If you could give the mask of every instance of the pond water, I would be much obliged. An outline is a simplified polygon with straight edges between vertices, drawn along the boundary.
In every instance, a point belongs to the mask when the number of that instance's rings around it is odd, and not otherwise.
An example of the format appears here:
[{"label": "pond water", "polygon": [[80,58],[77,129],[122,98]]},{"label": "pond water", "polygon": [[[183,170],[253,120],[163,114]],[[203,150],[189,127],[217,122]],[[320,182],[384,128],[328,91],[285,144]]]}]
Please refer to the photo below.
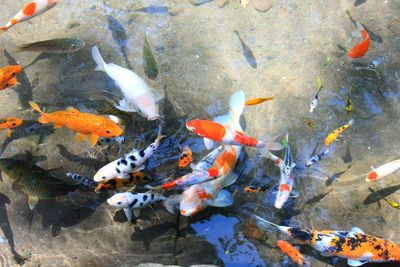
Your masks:
[{"label": "pond water", "polygon": [[[109,206],[106,201],[113,193],[96,194],[93,190],[79,189],[63,198],[40,200],[33,211],[29,208],[26,194],[16,187],[4,172],[0,184],[0,266],[150,266],[154,264],[187,266],[201,264],[225,266],[296,266],[274,245],[277,239],[289,240],[274,229],[257,229],[252,218],[253,214],[282,225],[323,230],[349,230],[356,225],[367,233],[400,243],[398,228],[400,212],[370,190],[383,190],[400,184],[398,172],[376,183],[366,183],[365,179],[372,166],[376,167],[399,158],[400,107],[399,103],[400,1],[394,0],[291,0],[253,0],[245,7],[239,1],[119,0],[60,0],[55,7],[29,21],[21,22],[0,35],[2,46],[0,66],[20,64],[24,70],[16,76],[21,85],[0,91],[0,118],[15,117],[23,119],[24,123],[7,138],[5,131],[0,134],[2,158],[18,158],[58,173],[74,172],[90,178],[104,165],[135,148],[147,147],[156,137],[160,120],[149,121],[135,113],[116,113],[124,122],[123,128],[127,141],[120,147],[113,145],[97,145],[91,149],[89,142],[78,142],[72,130],[37,123],[38,114],[30,108],[29,101],[34,101],[47,112],[62,110],[72,106],[83,112],[104,115],[119,99],[119,92],[112,79],[103,72],[94,71],[96,66],[91,54],[91,45],[97,45],[105,61],[133,70],[156,91],[164,95],[160,102],[160,112],[165,123],[163,130],[165,137],[152,157],[148,160],[144,171],[152,180],[151,185],[157,186],[168,178],[176,178],[190,171],[178,169],[179,147],[190,146],[196,163],[209,153],[200,137],[188,131],[185,126],[186,121],[197,118],[209,119],[227,112],[229,99],[234,92],[243,90],[247,99],[276,96],[274,100],[245,108],[241,121],[246,134],[261,139],[277,136],[279,142],[287,132],[296,168],[292,171],[295,178],[294,192],[299,197],[291,197],[282,209],[275,209],[274,204],[279,185],[280,171],[270,160],[260,157],[258,149],[249,147],[243,149],[233,172],[239,175],[237,181],[226,189],[233,193],[234,204],[225,208],[210,207],[190,217],[170,213],[159,203],[143,209],[140,216],[128,223],[123,211]],[[17,45],[50,39],[80,37],[87,45],[75,53],[55,54],[19,51]],[[325,137],[335,129],[347,123],[352,118],[354,122],[333,145],[333,151],[308,169],[305,164],[314,153],[321,151]],[[358,21],[366,28],[371,38],[371,44],[365,56],[349,60],[347,53],[357,40],[352,34],[356,27],[353,21]],[[344,259],[323,257],[309,247],[301,246],[301,252],[310,257],[312,266],[347,266]],[[144,70],[143,48],[145,34],[157,61],[158,76],[150,80]],[[3,0],[0,21],[4,25],[22,8],[26,1]],[[309,107],[318,90],[317,82],[318,76],[323,85],[316,110],[310,114]],[[257,193],[246,193],[244,188],[251,185],[262,186],[266,189]],[[373,69],[367,67],[371,61],[389,55],[383,63]],[[390,200],[400,202],[400,194],[393,188]],[[350,97],[353,107],[352,111],[346,111],[346,96]],[[165,192],[167,196],[177,194],[179,189]],[[392,263],[377,266],[400,266]],[[283,150],[275,153],[284,158]]]}]

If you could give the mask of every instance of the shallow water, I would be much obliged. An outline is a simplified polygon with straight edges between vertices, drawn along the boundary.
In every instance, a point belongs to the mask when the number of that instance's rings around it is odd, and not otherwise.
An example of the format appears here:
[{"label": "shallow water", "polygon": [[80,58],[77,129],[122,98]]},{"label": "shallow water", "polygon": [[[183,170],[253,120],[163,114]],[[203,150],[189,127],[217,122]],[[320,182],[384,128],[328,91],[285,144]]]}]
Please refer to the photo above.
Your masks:
[{"label": "shallow water", "polygon": [[[69,129],[55,129],[35,123],[38,115],[29,109],[28,100],[34,100],[49,112],[73,106],[83,111],[96,113],[103,109],[105,99],[115,101],[114,84],[104,73],[97,72],[89,50],[92,44],[98,45],[105,60],[132,69],[144,79],[142,52],[145,31],[155,54],[159,68],[159,77],[154,81],[146,80],[156,91],[167,93],[160,106],[166,122],[164,133],[168,136],[146,166],[146,172],[157,181],[186,173],[177,169],[178,145],[190,145],[196,162],[208,153],[201,139],[185,130],[185,121],[194,118],[208,119],[227,112],[229,95],[243,88],[247,98],[276,96],[275,100],[246,108],[243,116],[246,133],[261,139],[288,132],[295,162],[295,189],[301,196],[289,200],[281,212],[273,207],[279,182],[279,170],[271,162],[256,157],[257,150],[247,147],[235,169],[240,178],[229,190],[235,194],[234,206],[226,208],[209,208],[190,218],[170,214],[160,205],[144,209],[138,220],[128,224],[123,213],[107,205],[106,196],[80,190],[62,200],[41,200],[33,212],[28,207],[26,194],[12,189],[12,182],[3,174],[0,186],[0,266],[16,266],[17,262],[26,266],[133,266],[142,263],[176,264],[183,266],[194,264],[211,264],[231,266],[289,266],[290,260],[275,248],[275,239],[283,237],[273,229],[266,232],[262,241],[244,237],[243,227],[253,213],[279,224],[319,229],[335,229],[348,230],[357,225],[367,233],[400,242],[397,230],[400,212],[383,201],[365,205],[364,200],[370,195],[369,186],[376,190],[400,184],[398,172],[380,182],[368,185],[364,180],[371,166],[378,166],[398,158],[398,133],[400,128],[399,83],[398,75],[400,2],[375,0],[361,1],[347,0],[333,1],[275,0],[271,9],[264,13],[255,10],[251,4],[245,8],[237,1],[231,0],[222,8],[214,1],[196,1],[206,3],[197,5],[184,1],[145,0],[141,1],[63,1],[51,10],[27,22],[20,23],[0,36],[4,49],[0,58],[0,66],[18,63],[24,66],[36,61],[18,76],[21,86],[2,91],[0,117],[20,117],[27,121],[23,127],[14,130],[9,140],[3,132],[0,136],[2,157],[11,157],[29,151],[36,157],[45,156],[46,160],[36,163],[46,169],[61,167],[63,172],[72,171],[90,177],[103,165],[119,156],[118,149],[104,146],[91,149],[87,143],[78,143]],[[87,43],[86,47],[74,54],[42,56],[37,53],[17,52],[13,45],[48,39],[79,36]],[[149,122],[139,116],[127,116],[125,133],[128,138],[122,152],[149,144],[156,135],[158,122]],[[355,28],[345,11],[375,34],[366,57],[350,61],[340,46],[348,50],[352,45],[351,33]],[[303,166],[317,145],[321,148],[326,135],[352,118],[355,122],[336,143],[334,153],[308,169]],[[300,250],[312,258],[312,266],[346,266],[345,262],[322,257],[306,246]],[[2,2],[1,22],[5,23],[22,7],[22,3],[6,0]],[[258,62],[254,69],[242,53],[242,46],[234,31],[238,31]],[[317,110],[310,114],[309,106],[316,92],[317,75],[324,83]],[[377,72],[356,68],[366,66],[370,60],[389,54],[389,61],[379,66]],[[244,192],[243,187],[255,184],[265,185],[271,188],[264,193],[253,194]],[[344,112],[345,100],[350,84],[355,85],[350,97],[354,107],[351,113]],[[317,125],[313,130],[304,123],[304,118],[311,118]],[[307,201],[334,188],[331,192],[319,201]],[[352,158],[350,162],[343,161],[348,144]],[[399,192],[390,195],[391,199],[400,202]]]}]

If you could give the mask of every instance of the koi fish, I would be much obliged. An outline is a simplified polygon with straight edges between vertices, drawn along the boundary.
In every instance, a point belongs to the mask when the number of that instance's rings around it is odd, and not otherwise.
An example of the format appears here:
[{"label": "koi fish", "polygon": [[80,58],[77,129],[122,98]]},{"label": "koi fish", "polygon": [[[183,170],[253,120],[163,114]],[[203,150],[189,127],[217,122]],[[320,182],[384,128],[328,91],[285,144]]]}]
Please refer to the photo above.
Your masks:
[{"label": "koi fish", "polygon": [[353,119],[351,119],[348,123],[339,128],[338,128],[331,133],[327,136],[324,142],[325,146],[328,146],[333,142],[349,127],[354,123]]},{"label": "koi fish", "polygon": [[328,148],[317,154],[312,156],[307,162],[306,165],[306,167],[309,167],[315,163],[319,162],[322,158],[329,154],[329,152],[331,152],[332,151]]},{"label": "koi fish", "polygon": [[380,65],[384,63],[389,59],[389,55],[385,56],[383,56],[375,59],[371,61],[368,65],[368,68],[372,68],[370,69],[376,68]]},{"label": "koi fish", "polygon": [[22,51],[42,52],[59,54],[72,53],[77,52],[85,46],[85,42],[78,37],[73,38],[63,38],[47,40],[36,42],[19,45],[17,47]]},{"label": "koi fish", "polygon": [[390,199],[386,198],[383,199],[392,207],[398,210],[400,210],[400,204]]},{"label": "koi fish", "polygon": [[53,7],[57,4],[58,0],[34,0],[25,5],[25,7],[21,10],[4,26],[0,28],[0,31],[4,32],[16,24],[20,22],[26,21],[45,12]]},{"label": "koi fish", "polygon": [[158,74],[158,65],[147,38],[147,37],[146,33],[144,36],[143,53],[143,66],[145,73],[148,78],[153,80],[157,78]]},{"label": "koi fish", "polygon": [[315,129],[316,125],[314,121],[308,118],[303,118],[304,123],[308,126],[313,129]]},{"label": "koi fish", "polygon": [[22,120],[18,118],[8,117],[9,118],[0,119],[0,130],[2,130],[6,129],[7,131],[7,137],[10,138],[11,136],[11,130],[9,130],[20,126],[23,122]]},{"label": "koi fish", "polygon": [[160,117],[158,105],[158,101],[162,98],[160,94],[157,98],[154,94],[156,94],[150,88],[145,81],[132,71],[112,63],[106,64],[103,59],[97,47],[93,45],[92,50],[92,56],[97,65],[95,71],[103,71],[115,81],[119,87],[123,95],[123,98],[116,107],[120,110],[127,112],[137,112],[149,120],[155,120]]},{"label": "koi fish", "polygon": [[130,178],[128,179],[124,179],[116,178],[105,180],[100,182],[95,189],[95,192],[98,193],[109,190],[115,190],[126,187],[131,187],[137,184],[149,182],[150,180],[144,173],[140,172],[134,172],[130,174]]},{"label": "koi fish", "polygon": [[266,98],[256,98],[248,100],[245,103],[245,105],[249,106],[253,105],[257,105],[267,101],[270,101],[274,99],[276,97],[270,97]]},{"label": "koi fish", "polygon": [[[169,197],[164,203],[165,207],[169,212],[173,213],[175,205],[179,205],[181,215],[186,216],[190,216],[199,212],[209,206],[224,207],[232,205],[233,201],[233,197],[231,193],[223,188],[232,184],[236,181],[238,176],[231,171],[225,173],[221,176],[209,181],[191,186],[180,195],[174,195]],[[227,125],[232,129],[240,133],[243,131],[239,123],[240,117],[243,111],[245,100],[244,91],[240,91],[233,94],[230,99],[230,112],[222,117],[220,117],[220,121],[223,125]],[[234,155],[234,159],[230,161],[229,166],[234,166],[236,163],[240,153],[242,146],[227,146],[229,151]],[[204,169],[196,168],[200,171],[204,171],[208,168],[212,169],[213,165],[210,167],[205,164],[201,164]],[[217,160],[218,155],[215,160]]]},{"label": "koi fish", "polygon": [[370,172],[368,174],[366,178],[366,182],[374,182],[378,180],[382,179],[387,176],[399,170],[400,168],[400,159],[390,162],[385,164],[375,169],[374,169]]},{"label": "koi fish", "polygon": [[246,186],[244,189],[245,192],[251,193],[266,192],[269,188],[270,187],[264,186]]},{"label": "koi fish", "polygon": [[283,226],[277,225],[266,220],[258,216],[253,215],[256,219],[259,226],[265,229],[269,225],[275,226],[280,232],[289,236],[301,243],[309,245],[319,252],[324,256],[333,256],[346,258],[349,266],[360,266],[369,262],[387,262],[400,261],[400,245],[388,240],[365,234],[361,229],[354,227],[349,231],[340,231],[328,230],[322,231]]},{"label": "koi fish", "polygon": [[97,144],[100,145],[106,145],[112,143],[118,143],[116,144],[121,145],[125,143],[126,141],[126,137],[122,135],[118,136],[112,137],[100,137]]},{"label": "koi fish", "polygon": [[195,165],[191,165],[193,171],[200,171],[205,170],[210,168],[215,161],[216,157],[221,153],[224,148],[223,146],[220,146],[218,147],[208,154],[201,160]]},{"label": "koi fish", "polygon": [[[286,147],[286,150],[284,159],[281,165],[280,166],[280,171],[281,175],[279,189],[277,193],[277,196],[274,204],[277,209],[281,209],[285,203],[286,203],[289,198],[293,188],[294,182],[294,176],[292,175],[292,171],[296,165],[293,161],[293,160],[289,143]],[[286,137],[286,140],[288,140],[288,137]]]},{"label": "koi fish", "polygon": [[101,168],[94,176],[94,180],[98,182],[109,179],[116,178],[127,179],[131,178],[130,173],[144,169],[143,165],[148,158],[152,156],[154,152],[158,147],[162,138],[166,136],[161,135],[161,127],[155,141],[146,148],[140,149],[141,150],[134,149],[129,153],[122,157],[109,163]]},{"label": "koi fish", "polygon": [[50,123],[54,124],[55,128],[65,127],[77,133],[77,140],[81,142],[85,140],[87,135],[89,135],[89,140],[91,145],[94,146],[98,141],[99,137],[109,137],[118,136],[122,134],[123,130],[113,121],[98,115],[88,113],[84,113],[72,107],[66,110],[62,111],[58,111],[50,113],[44,113],[36,103],[29,101],[29,105],[36,111],[40,113],[41,115],[38,121],[44,124]]},{"label": "koi fish", "polygon": [[319,95],[323,87],[321,86],[318,90],[313,100],[312,101],[311,105],[310,103],[310,107],[309,110],[311,114],[314,110],[315,110],[318,105],[319,99]]},{"label": "koi fish", "polygon": [[0,90],[3,90],[16,85],[19,83],[17,79],[16,74],[20,73],[22,71],[22,67],[19,65],[9,65],[11,66],[7,66],[0,69]]},{"label": "koi fish", "polygon": [[310,267],[311,266],[310,261],[310,259],[305,257],[293,246],[287,242],[282,240],[278,240],[276,243],[276,244],[281,250],[283,252],[293,260],[293,262],[294,262],[300,266],[306,267]]},{"label": "koi fish", "polygon": [[189,146],[184,146],[178,160],[178,165],[180,169],[183,169],[187,167],[193,160],[192,156],[192,152]]},{"label": "koi fish", "polygon": [[79,189],[86,191],[90,191],[94,189],[97,185],[98,183],[87,177],[84,177],[76,173],[70,172],[69,172],[65,175],[71,179],[78,185]]},{"label": "koi fish", "polygon": [[140,209],[157,202],[162,201],[166,199],[163,195],[149,192],[147,193],[123,192],[125,193],[118,193],[107,199],[107,203],[111,206],[117,208],[122,208],[128,220],[131,221],[133,217],[132,214],[132,209],[134,209],[134,213],[137,218],[140,212]]},{"label": "koi fish", "polygon": [[349,51],[348,56],[350,59],[359,58],[364,56],[368,50],[370,43],[370,37],[369,35],[363,26],[358,22],[356,22],[357,30],[361,32],[362,37],[363,41],[362,41],[356,45]]}]

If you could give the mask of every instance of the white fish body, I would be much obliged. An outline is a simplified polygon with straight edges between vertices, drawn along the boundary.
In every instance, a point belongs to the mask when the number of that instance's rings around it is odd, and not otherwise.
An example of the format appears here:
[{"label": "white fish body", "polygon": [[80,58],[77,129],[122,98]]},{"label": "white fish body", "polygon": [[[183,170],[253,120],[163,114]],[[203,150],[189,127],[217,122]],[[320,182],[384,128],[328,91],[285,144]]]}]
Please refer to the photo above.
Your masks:
[{"label": "white fish body", "polygon": [[400,159],[390,162],[385,164],[371,171],[368,175],[366,179],[367,183],[368,182],[376,181],[382,179],[387,176],[399,170],[400,170]]},{"label": "white fish body", "polygon": [[92,56],[97,65],[95,71],[104,71],[115,81],[123,93],[124,97],[116,107],[122,111],[131,112],[137,112],[143,115],[149,120],[154,120],[159,118],[158,99],[154,96],[153,92],[144,80],[132,71],[112,63],[106,64],[101,56],[99,50],[96,46],[92,46]]}]

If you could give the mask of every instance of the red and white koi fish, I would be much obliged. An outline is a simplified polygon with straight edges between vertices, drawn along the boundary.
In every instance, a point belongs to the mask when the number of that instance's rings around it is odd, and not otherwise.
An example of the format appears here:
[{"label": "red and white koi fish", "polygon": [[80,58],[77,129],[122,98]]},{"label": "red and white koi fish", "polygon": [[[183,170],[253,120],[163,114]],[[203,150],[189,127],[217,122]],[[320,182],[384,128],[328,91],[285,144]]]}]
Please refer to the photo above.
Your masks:
[{"label": "red and white koi fish", "polygon": [[16,24],[20,22],[26,21],[45,12],[53,7],[57,4],[58,0],[34,0],[25,5],[25,7],[18,12],[6,25],[0,28],[0,31],[4,32]]},{"label": "red and white koi fish", "polygon": [[382,179],[387,176],[399,170],[400,170],[400,159],[390,162],[385,164],[375,169],[374,169],[370,172],[369,173],[366,178],[366,182],[373,182]]},{"label": "red and white koi fish", "polygon": [[368,33],[362,25],[358,22],[356,22],[357,30],[361,32],[362,38],[364,40],[354,46],[349,52],[348,55],[348,57],[352,59],[362,57],[365,55],[368,50],[370,43],[370,37]]},{"label": "red and white koi fish", "polygon": [[360,229],[356,227],[352,228],[351,231],[344,231],[326,230],[322,231],[283,226],[277,225],[266,220],[258,216],[253,215],[257,221],[257,225],[265,229],[270,225],[275,226],[280,232],[289,236],[296,240],[298,242],[312,246],[316,250],[320,252],[324,256],[333,257],[331,256],[346,258],[349,266],[360,266],[369,262],[387,262],[400,261],[400,245],[388,240],[366,234]]}]

